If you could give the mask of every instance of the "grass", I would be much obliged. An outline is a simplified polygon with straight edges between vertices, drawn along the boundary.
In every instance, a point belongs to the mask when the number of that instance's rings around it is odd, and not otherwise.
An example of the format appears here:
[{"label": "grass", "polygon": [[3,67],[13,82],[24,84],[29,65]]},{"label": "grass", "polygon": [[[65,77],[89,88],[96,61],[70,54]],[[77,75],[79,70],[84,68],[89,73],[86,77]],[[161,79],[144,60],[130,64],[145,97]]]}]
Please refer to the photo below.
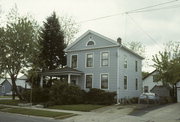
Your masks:
[{"label": "grass", "polygon": [[0,111],[4,112],[13,113],[21,114],[26,115],[38,116],[47,117],[56,118],[60,119],[70,117],[74,115],[74,114],[69,113],[57,112],[48,111],[40,110],[29,109],[21,108],[10,108],[6,109],[2,108],[1,110],[0,108]]},{"label": "grass", "polygon": [[0,98],[12,98],[12,96],[0,96]]},{"label": "grass", "polygon": [[84,104],[80,104],[76,105],[57,105],[49,107],[51,109],[57,109],[66,110],[81,111],[88,112],[92,110],[100,108],[106,106],[104,105],[98,105]]},{"label": "grass", "polygon": [[20,101],[18,100],[0,100],[0,104],[11,105],[13,105],[17,106],[19,102],[20,104]]}]

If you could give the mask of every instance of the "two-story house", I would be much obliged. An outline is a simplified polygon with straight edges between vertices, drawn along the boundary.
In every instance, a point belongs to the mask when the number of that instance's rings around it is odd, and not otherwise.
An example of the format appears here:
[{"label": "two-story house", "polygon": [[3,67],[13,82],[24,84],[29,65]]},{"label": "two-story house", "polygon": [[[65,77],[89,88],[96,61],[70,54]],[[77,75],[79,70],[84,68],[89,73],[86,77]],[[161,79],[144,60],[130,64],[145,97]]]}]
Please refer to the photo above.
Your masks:
[{"label": "two-story house", "polygon": [[[66,75],[69,83],[75,84],[81,87],[81,89],[88,90],[91,88],[95,88],[102,89],[108,91],[112,91],[117,93],[117,101],[121,98],[127,98],[138,97],[142,90],[142,80],[141,69],[142,65],[141,64],[143,57],[135,53],[121,44],[121,39],[119,38],[117,42],[102,35],[93,31],[89,30],[81,36],[64,50],[67,56],[67,67],[61,69],[57,69],[41,73],[42,76],[50,76],[54,77],[62,76]],[[42,86],[43,80],[41,76],[41,84]]]},{"label": "two-story house", "polygon": [[83,89],[87,90],[91,88],[97,88],[102,89],[108,91],[116,91],[117,93],[117,98],[121,98],[128,97],[126,98],[136,97],[140,95],[142,88],[141,62],[142,62],[143,57],[140,56],[127,48],[121,44],[121,40],[119,38],[119,43],[102,35],[93,31],[89,30],[81,36],[74,42],[68,46],[65,50],[67,54],[67,66],[82,72],[84,74],[77,77],[75,75],[73,79],[73,76],[71,81],[78,85]]}]

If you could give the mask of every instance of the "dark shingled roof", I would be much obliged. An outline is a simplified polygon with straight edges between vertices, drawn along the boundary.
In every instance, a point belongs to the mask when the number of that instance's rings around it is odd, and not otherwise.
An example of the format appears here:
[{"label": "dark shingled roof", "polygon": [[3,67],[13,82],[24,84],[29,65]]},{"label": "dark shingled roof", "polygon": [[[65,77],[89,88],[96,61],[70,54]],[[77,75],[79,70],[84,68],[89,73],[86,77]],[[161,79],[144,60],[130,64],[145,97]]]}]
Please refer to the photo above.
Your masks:
[{"label": "dark shingled roof", "polygon": [[83,72],[69,67],[65,67],[63,68],[57,69],[45,71],[38,74],[40,74],[46,76],[58,76],[71,74],[74,75],[79,75],[83,74]]}]

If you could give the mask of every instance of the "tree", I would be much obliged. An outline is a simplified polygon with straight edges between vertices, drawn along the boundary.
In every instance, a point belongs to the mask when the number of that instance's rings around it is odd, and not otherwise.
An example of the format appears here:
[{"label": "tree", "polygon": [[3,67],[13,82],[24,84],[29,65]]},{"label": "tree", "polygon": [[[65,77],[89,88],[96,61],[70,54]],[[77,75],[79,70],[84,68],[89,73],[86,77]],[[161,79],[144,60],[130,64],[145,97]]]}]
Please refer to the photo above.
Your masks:
[{"label": "tree", "polygon": [[66,63],[66,59],[65,54],[63,50],[65,49],[66,45],[64,39],[64,31],[63,33],[60,23],[59,25],[59,20],[54,11],[53,14],[49,17],[47,19],[45,23],[44,21],[44,26],[41,30],[40,39],[39,43],[41,47],[40,52],[40,58],[39,60],[43,61],[42,63],[43,65],[41,66],[43,70],[49,70],[56,69],[56,68],[64,66]]},{"label": "tree", "polygon": [[140,55],[144,56],[145,51],[145,47],[141,42],[131,41],[133,42],[129,42],[124,45],[126,46],[133,51]]},{"label": "tree", "polygon": [[62,30],[64,33],[65,41],[66,45],[68,45],[72,42],[75,37],[75,33],[76,35],[79,31],[79,25],[71,18],[73,17],[63,16],[58,19],[61,21],[59,21],[62,28]]},{"label": "tree", "polygon": [[176,83],[180,81],[180,42],[169,42],[165,48],[166,49],[162,52],[158,52],[160,53],[153,56],[154,65],[153,65],[156,69],[158,71],[158,75],[157,76],[159,80],[161,80],[164,85],[172,85],[174,89],[175,86],[176,88]]},{"label": "tree", "polygon": [[19,16],[17,12],[17,9],[12,9],[9,15],[8,16],[9,19],[8,20],[5,27],[1,27],[0,36],[0,68],[7,72],[8,75],[10,76],[12,83],[13,99],[15,99],[15,93],[19,98],[21,100],[23,99],[17,88],[16,81],[17,77],[20,72],[24,70],[30,66],[30,61],[32,58],[34,53],[34,49],[36,45],[37,35],[37,28],[36,22],[32,19],[28,17],[24,16]]}]

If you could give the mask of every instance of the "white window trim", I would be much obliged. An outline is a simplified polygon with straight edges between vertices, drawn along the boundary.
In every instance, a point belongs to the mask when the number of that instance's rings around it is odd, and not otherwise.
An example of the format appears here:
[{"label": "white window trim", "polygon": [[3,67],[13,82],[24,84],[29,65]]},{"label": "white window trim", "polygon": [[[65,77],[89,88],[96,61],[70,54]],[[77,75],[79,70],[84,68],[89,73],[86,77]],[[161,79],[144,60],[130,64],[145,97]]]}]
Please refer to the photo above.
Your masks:
[{"label": "white window trim", "polygon": [[[96,44],[94,40],[88,40],[86,43],[86,47],[91,46],[95,46]],[[91,41],[94,42],[94,45],[89,45],[87,44]]]},{"label": "white window trim", "polygon": [[[138,79],[139,78],[135,78],[135,90],[138,91],[139,89],[139,79]],[[136,88],[136,79],[137,79],[137,89]]]},{"label": "white window trim", "polygon": [[[105,90],[109,90],[109,73],[100,73],[100,89]],[[107,74],[108,76],[108,88],[107,89],[101,88],[101,75],[104,75],[102,74]]]},{"label": "white window trim", "polygon": [[78,54],[72,54],[70,57],[70,68],[72,68],[72,56],[76,55],[77,57],[77,67],[74,69],[78,68]]},{"label": "white window trim", "polygon": [[[85,68],[94,68],[94,52],[89,52],[91,53],[85,53]],[[93,56],[93,66],[91,67],[87,67],[86,63],[87,65],[87,56],[88,54],[92,54]]]},{"label": "white window trim", "polygon": [[[125,75],[124,75],[123,80],[123,89],[126,91],[128,91],[128,77],[129,76]],[[124,89],[124,77],[126,76],[127,78],[127,89]]]},{"label": "white window trim", "polygon": [[124,66],[125,64],[125,58],[127,61],[127,67],[125,68],[123,65],[124,69],[129,69],[128,68],[128,60],[127,55],[124,55]]},{"label": "white window trim", "polygon": [[[135,72],[138,72],[138,62],[139,61],[135,60]],[[136,61],[137,63],[137,71],[136,68]]]},{"label": "white window trim", "polygon": [[[110,51],[101,51],[100,54],[100,67],[110,67]],[[102,66],[102,59],[101,61],[102,57],[102,55],[101,57],[102,53],[103,53],[107,52],[109,57],[108,58],[108,66]]]},{"label": "white window trim", "polygon": [[94,88],[93,85],[94,78],[94,74],[92,73],[86,73],[85,76],[84,80],[85,78],[84,89],[89,89],[91,88],[86,88],[86,76],[88,75],[92,75],[92,88]]}]

